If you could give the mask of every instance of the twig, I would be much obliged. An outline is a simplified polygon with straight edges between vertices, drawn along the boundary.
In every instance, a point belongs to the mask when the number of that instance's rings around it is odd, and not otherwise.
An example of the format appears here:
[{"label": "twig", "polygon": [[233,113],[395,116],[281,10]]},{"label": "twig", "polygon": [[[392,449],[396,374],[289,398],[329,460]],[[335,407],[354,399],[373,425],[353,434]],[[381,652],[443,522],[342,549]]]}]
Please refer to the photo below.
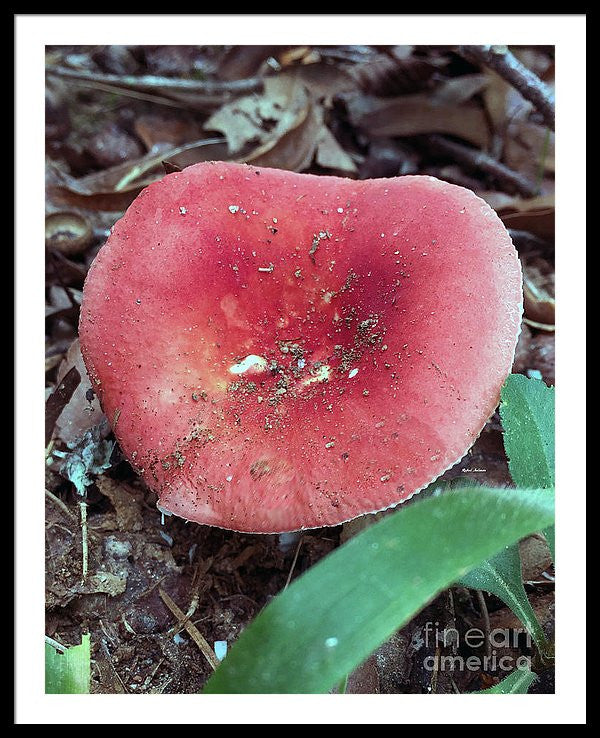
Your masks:
[{"label": "twig", "polygon": [[67,648],[63,645],[54,639],[46,635],[45,636],[45,642],[53,647],[58,651],[64,654],[67,650]]},{"label": "twig", "polygon": [[73,79],[69,80],[74,84],[87,89],[92,89],[107,93],[111,95],[119,95],[127,98],[143,100],[156,104],[179,109],[186,106],[181,100],[173,99],[155,94],[145,93],[108,84],[83,80]]},{"label": "twig", "polygon": [[491,628],[489,615],[483,592],[477,588],[476,592],[480,609],[480,611],[484,621],[485,635],[485,647],[486,655],[489,659],[491,655],[491,643],[490,638]]},{"label": "twig", "polygon": [[231,95],[246,94],[261,90],[263,86],[263,80],[259,78],[250,78],[238,80],[214,81],[163,77],[152,75],[121,75],[97,73],[85,70],[77,70],[59,66],[49,66],[45,68],[47,74],[67,79],[111,85],[128,89],[146,91],[177,92],[193,93],[209,97],[223,95]]},{"label": "twig", "polygon": [[45,493],[46,497],[52,501],[60,510],[72,520],[75,521],[76,517],[66,505],[63,501],[47,489],[45,489]]},{"label": "twig", "polygon": [[129,694],[127,687],[117,671],[112,661],[112,658],[108,648],[103,638],[101,641],[101,646],[105,654],[108,663],[112,671],[116,677],[122,688],[125,693]]},{"label": "twig", "polygon": [[485,172],[498,180],[515,188],[522,195],[526,197],[535,197],[538,193],[538,189],[535,183],[485,153],[450,140],[442,136],[436,134],[429,136],[429,143],[441,153],[448,155],[457,161],[465,165]]},{"label": "twig", "polygon": [[[185,629],[196,644],[207,660],[210,666],[215,670],[219,666],[219,662],[213,650],[195,626],[188,620],[185,624]],[[163,589],[159,589],[159,593],[162,600],[179,622],[183,622],[187,619],[185,613],[181,610],[167,593]]]},{"label": "twig", "polygon": [[86,580],[88,572],[88,541],[87,518],[87,502],[85,498],[79,502],[81,521],[82,545],[82,581]]},{"label": "twig", "polygon": [[453,678],[451,675],[449,675],[449,679],[452,686],[456,694],[460,694],[460,691]]},{"label": "twig", "polygon": [[469,59],[475,60],[491,68],[510,84],[526,99],[532,103],[541,114],[547,126],[555,130],[555,101],[553,92],[542,80],[518,60],[506,46],[500,45],[458,46],[459,53]]},{"label": "twig", "polygon": [[293,560],[290,569],[285,585],[283,589],[285,591],[289,585],[291,580],[292,575],[296,565],[300,548],[303,540],[302,536],[298,542]]}]

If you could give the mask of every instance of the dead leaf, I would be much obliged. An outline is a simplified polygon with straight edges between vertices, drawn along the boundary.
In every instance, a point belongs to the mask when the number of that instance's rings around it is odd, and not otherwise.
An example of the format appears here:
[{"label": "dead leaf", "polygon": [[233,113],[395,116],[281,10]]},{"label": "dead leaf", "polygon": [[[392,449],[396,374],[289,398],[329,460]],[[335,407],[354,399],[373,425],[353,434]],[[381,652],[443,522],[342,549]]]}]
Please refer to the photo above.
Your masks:
[{"label": "dead leaf", "polygon": [[[531,605],[536,615],[538,620],[543,627],[552,622],[554,615],[554,592],[544,594],[534,594],[529,597]],[[497,630],[498,632],[513,629],[519,630],[523,628],[523,624],[509,608],[503,608],[489,614],[490,626],[492,631]],[[478,627],[483,623],[476,622]]]},{"label": "dead leaf", "polygon": [[321,63],[315,63],[294,68],[288,74],[293,74],[297,80],[303,83],[309,91],[312,98],[321,101],[325,107],[329,108],[334,97],[344,92],[348,92],[356,88],[356,80],[344,69],[336,65]]},{"label": "dead leaf", "polygon": [[494,71],[486,69],[485,72],[488,82],[483,93],[484,104],[495,129],[503,138],[510,122],[526,118],[533,108],[532,104],[523,98],[520,93]]},{"label": "dead leaf", "polygon": [[68,444],[73,443],[84,435],[87,430],[96,425],[100,424],[104,417],[97,397],[93,394],[89,400],[91,386],[83,360],[80,349],[79,339],[75,339],[69,348],[58,370],[57,381],[59,385],[74,367],[81,377],[81,381],[62,411],[56,421],[56,433],[61,440]]},{"label": "dead leaf", "polygon": [[110,499],[116,513],[116,524],[118,530],[129,532],[140,532],[143,528],[143,519],[141,506],[143,501],[143,493],[127,484],[114,480],[104,475],[98,477],[96,481],[96,485],[101,493]]},{"label": "dead leaf", "polygon": [[46,402],[45,431],[45,444],[48,445],[53,434],[57,419],[70,399],[80,383],[81,379],[80,374],[77,368],[73,366],[62,378],[57,384],[57,386],[53,393],[49,396]]},{"label": "dead leaf", "polygon": [[135,121],[134,128],[136,133],[150,152],[156,144],[166,144],[172,147],[200,139],[201,133],[201,127],[193,120],[182,115],[178,117],[158,114],[140,115]]},{"label": "dead leaf", "polygon": [[227,80],[240,79],[253,76],[258,73],[267,58],[276,54],[283,48],[279,46],[255,45],[238,45],[229,48],[219,63],[218,72],[220,78]]},{"label": "dead leaf", "polygon": [[512,229],[527,231],[547,241],[553,241],[555,233],[555,200],[554,195],[543,195],[528,199],[512,198],[502,204],[496,204],[485,196],[484,197],[497,211],[506,226]]},{"label": "dead leaf", "polygon": [[295,76],[283,74],[265,79],[264,93],[245,96],[232,103],[225,105],[212,115],[204,125],[205,130],[222,132],[226,137],[230,154],[239,153],[251,143],[265,145],[274,143],[303,122],[309,113],[310,101],[306,88]]},{"label": "dead leaf", "polygon": [[86,578],[86,580],[77,587],[76,592],[82,594],[93,594],[98,593],[107,594],[112,597],[122,594],[126,589],[128,579],[103,571]]},{"label": "dead leaf", "polygon": [[443,81],[433,92],[433,96],[439,103],[443,103],[449,105],[459,105],[467,101],[477,94],[481,92],[487,87],[489,80],[487,75],[479,73],[457,76]]},{"label": "dead leaf", "polygon": [[56,169],[56,180],[47,186],[47,190],[54,203],[65,204],[91,210],[124,211],[145,187],[164,176],[161,166],[163,160],[167,159],[181,166],[187,166],[193,163],[221,158],[224,153],[220,138],[195,141],[172,148],[163,148],[160,152],[152,151],[135,161],[130,161],[78,179]]},{"label": "dead leaf", "polygon": [[345,173],[356,173],[357,169],[356,165],[351,157],[344,150],[327,127],[324,124],[321,129],[320,139],[317,144],[316,161],[321,167]]},{"label": "dead leaf", "polygon": [[256,166],[272,167],[294,171],[301,171],[309,167],[314,157],[315,150],[322,126],[322,120],[313,106],[309,104],[305,115],[299,124],[282,136],[270,139],[247,155],[237,160],[242,162],[251,163]]},{"label": "dead leaf", "polygon": [[381,97],[389,97],[416,93],[430,86],[433,76],[437,71],[437,66],[429,60],[413,56],[408,56],[403,58],[385,53],[377,53],[367,63],[354,65],[351,69],[352,73],[361,89],[365,93]]},{"label": "dead leaf", "polygon": [[540,171],[553,173],[555,169],[555,133],[546,127],[526,120],[522,120],[515,124],[510,124],[509,133],[505,141],[503,161],[506,165],[533,178],[539,176]]},{"label": "dead leaf", "polygon": [[324,123],[324,110],[318,102],[307,97],[304,115],[294,127],[284,134],[271,137],[248,154],[237,160],[242,162],[251,163],[256,166],[271,167],[295,171],[302,171],[308,168],[315,157],[320,165],[343,173],[356,173],[356,167],[352,159],[341,147]]},{"label": "dead leaf", "polygon": [[524,312],[527,319],[536,323],[551,326],[555,325],[555,291],[554,272],[550,264],[544,259],[540,257],[530,257],[522,255],[523,273]]},{"label": "dead leaf", "polygon": [[435,133],[442,133],[456,136],[475,145],[479,148],[487,148],[490,139],[490,135],[485,114],[479,105],[468,103],[453,105],[438,103],[432,95],[423,93],[387,99],[354,94],[344,96],[351,123],[371,136],[410,136]]}]

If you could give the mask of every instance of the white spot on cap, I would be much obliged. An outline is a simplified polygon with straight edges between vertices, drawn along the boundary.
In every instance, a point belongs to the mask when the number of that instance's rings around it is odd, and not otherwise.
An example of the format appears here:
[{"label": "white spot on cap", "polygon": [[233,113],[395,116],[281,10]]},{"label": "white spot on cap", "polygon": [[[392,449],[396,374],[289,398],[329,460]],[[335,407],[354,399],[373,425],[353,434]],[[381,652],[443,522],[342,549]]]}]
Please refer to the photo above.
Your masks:
[{"label": "white spot on cap", "polygon": [[238,212],[240,208],[236,205],[230,205],[228,208],[231,213],[234,214]]},{"label": "white spot on cap", "polygon": [[179,209],[180,214],[185,215],[188,211],[186,207],[182,206],[180,206]]},{"label": "white spot on cap", "polygon": [[354,377],[358,374],[359,370],[358,368],[354,368],[349,372],[348,376],[350,379]]},{"label": "white spot on cap", "polygon": [[262,372],[266,370],[267,366],[267,361],[262,357],[255,355],[249,355],[240,362],[230,367],[229,372],[233,374],[242,374],[249,370]]}]

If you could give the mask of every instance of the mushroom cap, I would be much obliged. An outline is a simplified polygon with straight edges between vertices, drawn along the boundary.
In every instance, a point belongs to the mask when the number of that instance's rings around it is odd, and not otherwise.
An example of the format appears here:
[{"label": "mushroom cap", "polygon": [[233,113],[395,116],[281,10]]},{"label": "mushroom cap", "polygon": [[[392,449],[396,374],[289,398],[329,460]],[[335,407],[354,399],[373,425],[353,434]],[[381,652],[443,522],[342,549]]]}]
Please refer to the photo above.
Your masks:
[{"label": "mushroom cap", "polygon": [[463,457],[498,404],[500,389],[512,365],[522,312],[521,266],[507,231],[491,207],[468,190],[425,175],[358,181],[219,162],[197,164],[151,185],[137,197],[96,257],[85,282],[80,323],[81,347],[89,375],[126,456],[158,496],[159,509],[201,523],[247,532],[278,532],[337,524],[365,513],[383,510],[411,497]]}]

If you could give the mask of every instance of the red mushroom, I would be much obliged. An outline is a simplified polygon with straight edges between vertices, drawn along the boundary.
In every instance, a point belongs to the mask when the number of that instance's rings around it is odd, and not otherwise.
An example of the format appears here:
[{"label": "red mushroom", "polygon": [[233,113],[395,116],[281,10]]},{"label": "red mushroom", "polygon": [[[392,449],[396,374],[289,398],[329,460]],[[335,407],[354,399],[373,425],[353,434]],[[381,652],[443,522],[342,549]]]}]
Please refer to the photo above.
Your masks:
[{"label": "red mushroom", "polygon": [[278,532],[337,524],[367,512],[383,510],[411,497],[463,457],[498,404],[500,388],[511,367],[522,314],[521,269],[512,241],[493,210],[470,191],[423,175],[360,181],[216,162],[198,164],[145,188],[120,221],[93,263],[85,284],[80,326],[81,345],[89,375],[126,456],[159,497],[159,508],[193,521],[246,532]]}]

